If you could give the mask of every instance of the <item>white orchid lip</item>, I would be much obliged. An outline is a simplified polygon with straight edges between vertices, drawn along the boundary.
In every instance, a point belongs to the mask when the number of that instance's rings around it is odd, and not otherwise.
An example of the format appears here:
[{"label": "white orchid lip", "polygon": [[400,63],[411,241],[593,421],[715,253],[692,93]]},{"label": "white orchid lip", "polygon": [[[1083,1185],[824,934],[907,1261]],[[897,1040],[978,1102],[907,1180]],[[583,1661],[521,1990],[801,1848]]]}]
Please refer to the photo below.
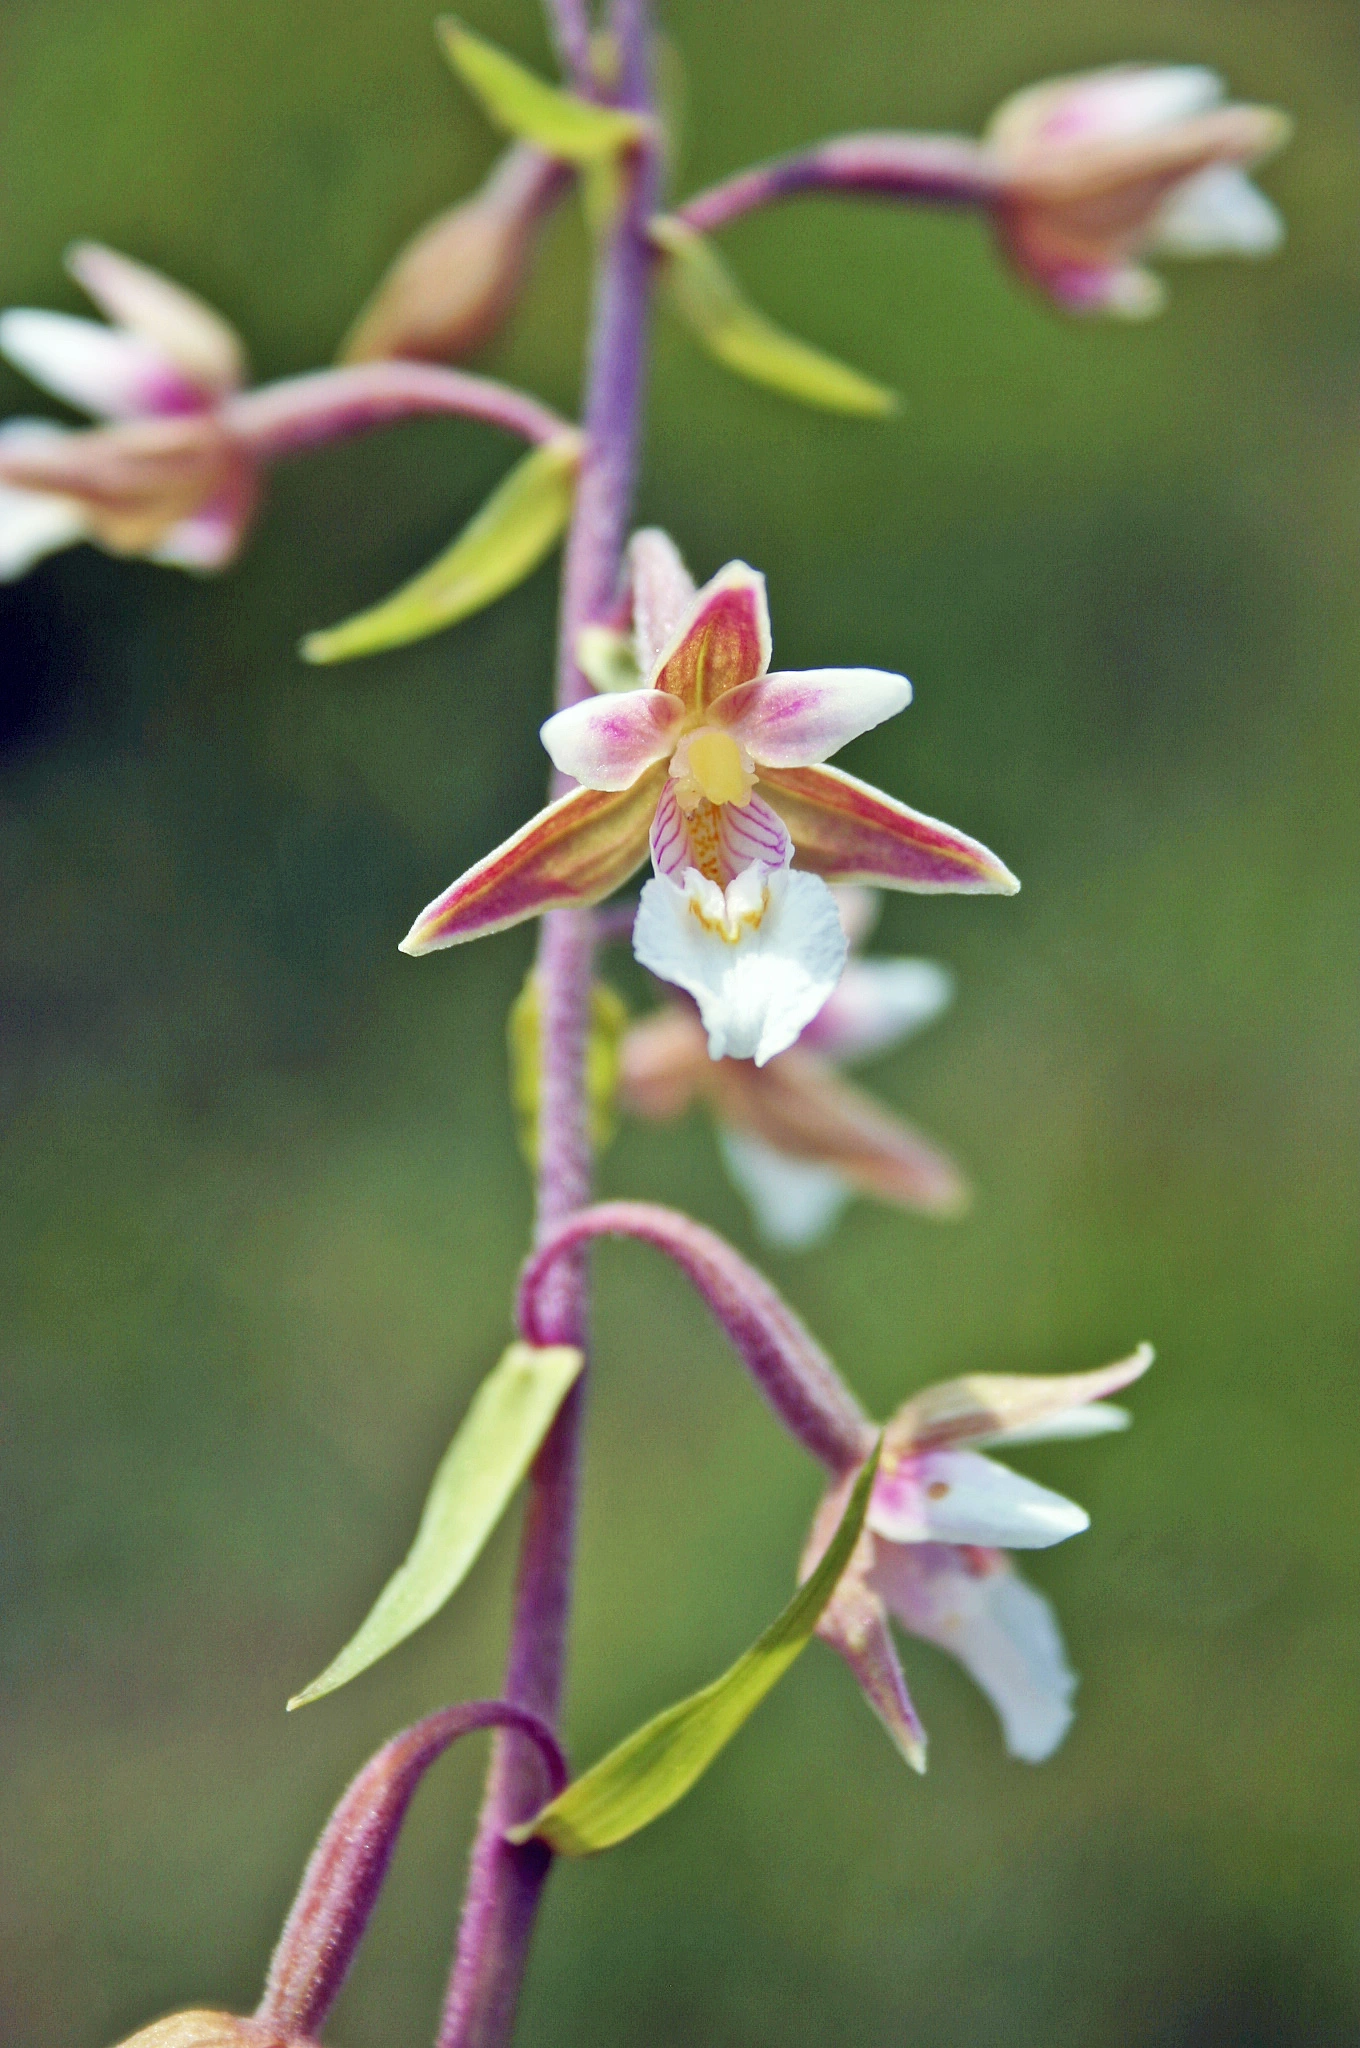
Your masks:
[{"label": "white orchid lip", "polygon": [[711,1058],[753,1059],[758,1067],[789,1047],[825,1002],[844,967],[846,944],[830,891],[818,878],[754,861],[725,887],[689,865],[681,883],[660,872],[643,889],[633,935],[634,952],[640,963],[662,979],[686,990],[698,1004]]}]

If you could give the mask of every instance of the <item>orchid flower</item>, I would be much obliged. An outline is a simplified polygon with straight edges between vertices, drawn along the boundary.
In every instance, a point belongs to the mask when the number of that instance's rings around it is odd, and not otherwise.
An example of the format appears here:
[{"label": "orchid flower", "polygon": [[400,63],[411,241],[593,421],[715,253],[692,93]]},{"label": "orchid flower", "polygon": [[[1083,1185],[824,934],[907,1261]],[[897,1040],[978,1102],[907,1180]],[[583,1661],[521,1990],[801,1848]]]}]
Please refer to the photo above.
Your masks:
[{"label": "orchid flower", "polygon": [[[43,420],[19,419],[0,426],[0,580],[20,576],[46,554],[85,539],[116,552],[202,572],[224,568],[237,553],[257,508],[264,467],[275,459],[411,417],[450,414],[481,419],[542,447],[552,445],[574,470],[580,440],[568,422],[532,398],[489,379],[419,361],[362,361],[244,391],[244,354],[234,330],[200,300],[150,269],[101,246],[81,242],[68,254],[68,266],[113,325],[30,308],[0,314],[0,352],[55,395],[108,423],[77,431]],[[492,575],[471,610],[508,587]],[[539,557],[516,557],[521,575]]]},{"label": "orchid flower", "polygon": [[240,387],[246,363],[236,331],[200,299],[147,267],[100,245],[82,241],[68,252],[67,268],[112,325],[43,310],[19,308],[0,314],[0,349],[10,362],[61,400],[112,425],[93,436],[34,419],[11,421],[0,431],[0,455],[9,481],[0,481],[0,579],[18,577],[45,555],[83,539],[95,540],[116,553],[143,553],[157,561],[195,569],[221,568],[235,554],[253,510],[257,491],[254,465],[217,418],[219,405]]},{"label": "orchid flower", "polygon": [[938,1016],[953,994],[949,974],[933,962],[913,959],[856,959],[853,950],[871,928],[878,904],[872,892],[839,886],[833,893],[852,953],[837,987],[791,1048],[760,1069],[741,1061],[710,1062],[699,1017],[687,1003],[671,1002],[627,1031],[620,1050],[620,1102],[625,1111],[662,1122],[682,1114],[696,1099],[706,1100],[716,1120],[719,1144],[729,1175],[749,1203],[765,1242],[783,1250],[804,1249],[825,1237],[856,1192],[936,1216],[958,1215],[968,1196],[956,1166],[907,1124],[837,1076],[831,1064],[870,1056],[900,1042]]},{"label": "orchid flower", "polygon": [[[937,1385],[912,1398],[889,1423],[863,1535],[854,1558],[819,1626],[819,1633],[843,1655],[900,1752],[918,1769],[924,1768],[925,1735],[908,1693],[889,1626],[889,1613],[910,1633],[945,1649],[960,1661],[995,1707],[1010,1754],[1035,1763],[1055,1751],[1072,1721],[1071,1701],[1076,1685],[1051,1606],[1018,1573],[1007,1552],[1048,1547],[1088,1528],[1090,1519],[1081,1507],[981,1454],[986,1447],[1095,1436],[1128,1427],[1129,1414],[1106,1399],[1141,1376],[1153,1361],[1152,1347],[1143,1344],[1129,1358],[1093,1372],[1063,1376],[979,1375]],[[838,1482],[818,1511],[801,1569],[812,1570],[834,1527],[853,1475]]]},{"label": "orchid flower", "polygon": [[912,693],[905,678],[869,668],[769,674],[771,638],[763,577],[742,562],[731,562],[697,593],[672,543],[661,533],[643,532],[630,547],[634,636],[643,687],[588,697],[549,718],[540,735],[557,769],[577,783],[424,909],[402,946],[415,955],[506,928],[549,909],[596,904],[652,855],[654,878],[643,889],[632,941],[639,961],[695,998],[707,1033],[709,1057],[753,1058],[759,1067],[788,1047],[827,1001],[844,967],[847,943],[827,880],[864,881],[913,890],[1014,893],[1019,883],[984,846],[823,763],[843,744],[905,707]]},{"label": "orchid flower", "polygon": [[1289,118],[1274,109],[1223,102],[1223,82],[1205,67],[1120,65],[1031,87],[1004,102],[988,128],[984,146],[1001,175],[995,211],[1003,247],[1018,268],[1065,308],[1142,318],[1159,310],[1165,294],[1159,279],[1139,262],[1143,256],[1268,255],[1284,237],[1277,209],[1249,181],[1245,171],[1283,146],[1290,132]]}]

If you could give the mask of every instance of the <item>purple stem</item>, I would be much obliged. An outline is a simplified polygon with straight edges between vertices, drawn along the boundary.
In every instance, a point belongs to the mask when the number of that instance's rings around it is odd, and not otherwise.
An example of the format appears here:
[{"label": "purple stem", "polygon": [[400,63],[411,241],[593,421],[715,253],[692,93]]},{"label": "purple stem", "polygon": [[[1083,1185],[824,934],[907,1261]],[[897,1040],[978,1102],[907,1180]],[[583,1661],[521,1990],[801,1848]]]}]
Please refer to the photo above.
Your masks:
[{"label": "purple stem", "polygon": [[810,1453],[838,1476],[859,1467],[875,1445],[876,1430],[819,1345],[774,1288],[723,1239],[682,1213],[640,1201],[614,1201],[579,1211],[541,1244],[524,1268],[518,1298],[518,1326],[528,1343],[556,1343],[550,1305],[561,1263],[575,1264],[584,1245],[600,1236],[632,1238],[652,1245],[672,1259],[689,1278],[732,1343],[780,1420]]},{"label": "purple stem", "polygon": [[708,233],[757,208],[805,193],[847,193],[944,205],[989,205],[1000,197],[1001,179],[990,154],[983,146],[962,137],[886,132],[842,136],[751,168],[701,192],[677,210],[679,218],[698,231]]},{"label": "purple stem", "polygon": [[513,1727],[535,1744],[551,1798],[565,1785],[569,1773],[553,1732],[532,1714],[502,1701],[475,1701],[454,1706],[432,1715],[393,1738],[363,1767],[339,1801],[314,1850],[272,1960],[256,2019],[286,2035],[311,2036],[321,2027],[341,1987],[379,1895],[409,1805],[428,1767],[460,1736],[487,1727]]},{"label": "purple stem", "polygon": [[[595,282],[585,410],[585,448],[564,561],[556,702],[565,707],[590,693],[573,655],[579,626],[607,613],[616,591],[632,501],[640,426],[652,261],[645,231],[659,188],[656,153],[644,147],[627,160],[623,205],[604,243]],[[505,2048],[510,2040],[538,1901],[551,1858],[543,1843],[508,1844],[503,1832],[542,1803],[537,1760],[522,1740],[507,1735],[496,1743],[474,1846],[454,1965],[439,2036],[439,2048]],[[504,1692],[554,1726],[561,1700],[573,1557],[583,1381],[577,1380],[530,1471]],[[541,1242],[589,1198],[591,1168],[583,1084],[594,940],[589,913],[556,912],[544,919],[538,958],[542,1043],[536,1238]],[[612,23],[620,58],[619,104],[648,110],[649,29],[646,0],[615,0]],[[581,1258],[560,1259],[541,1307],[541,1326],[584,1349],[588,1333],[587,1277]]]},{"label": "purple stem", "polygon": [[227,399],[220,409],[221,422],[261,460],[280,457],[418,416],[457,415],[481,420],[539,444],[575,431],[571,424],[526,394],[487,378],[431,364],[389,359],[337,368],[286,379]]},{"label": "purple stem", "polygon": [[561,64],[578,90],[596,96],[594,74],[591,59],[591,32],[589,12],[584,0],[546,0],[545,9],[553,42]]}]

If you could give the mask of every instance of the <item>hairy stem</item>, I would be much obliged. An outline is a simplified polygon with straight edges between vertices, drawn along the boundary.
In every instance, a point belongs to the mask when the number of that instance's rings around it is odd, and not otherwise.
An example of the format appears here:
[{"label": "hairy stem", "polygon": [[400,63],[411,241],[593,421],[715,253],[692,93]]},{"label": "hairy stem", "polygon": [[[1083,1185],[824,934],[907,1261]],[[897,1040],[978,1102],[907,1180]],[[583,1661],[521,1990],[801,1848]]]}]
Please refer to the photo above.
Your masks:
[{"label": "hairy stem", "polygon": [[390,1740],[360,1771],[338,1803],[315,1848],[271,1962],[265,1989],[254,2019],[286,2036],[311,2036],[320,2029],[342,1985],[375,1906],[408,1808],[426,1771],[457,1738],[480,1729],[513,1726],[538,1745],[550,1784],[560,1788],[567,1780],[566,1765],[554,1736],[536,1717],[502,1701],[472,1701],[437,1712]]},{"label": "hairy stem", "polygon": [[985,205],[996,201],[1000,186],[999,170],[984,147],[963,137],[869,132],[838,137],[738,173],[692,198],[676,211],[694,229],[708,233],[753,210],[804,194],[857,195],[941,205]]},{"label": "hairy stem", "polygon": [[559,1264],[579,1259],[582,1246],[599,1237],[629,1238],[652,1245],[674,1261],[697,1289],[781,1421],[811,1454],[837,1476],[857,1469],[873,1448],[876,1430],[811,1334],[772,1286],[718,1235],[679,1212],[641,1201],[614,1201],[579,1211],[539,1245],[522,1274],[518,1306],[519,1328],[530,1343],[556,1342],[543,1314]]},{"label": "hairy stem", "polygon": [[[655,154],[647,148],[626,162],[622,208],[602,244],[595,283],[584,424],[585,447],[563,572],[557,690],[559,707],[576,702],[590,691],[573,655],[580,626],[608,613],[618,584],[636,474],[652,263],[644,229],[656,198]],[[511,2036],[539,1896],[551,1859],[543,1843],[509,1845],[503,1831],[541,1805],[545,1788],[540,1754],[521,1737],[507,1733],[497,1740],[478,1827],[438,2048],[504,2048]],[[563,1406],[530,1474],[504,1690],[506,1698],[555,1726],[560,1705],[570,1600],[583,1387],[579,1381]],[[590,915],[560,911],[545,918],[539,952],[542,1048],[536,1236],[540,1242],[588,1199],[591,1173],[584,1080],[593,944]],[[648,21],[645,0],[616,0],[612,21],[620,57],[619,101],[641,109],[648,107]],[[583,1255],[560,1261],[541,1321],[559,1341],[585,1347],[588,1332],[587,1281]]]}]

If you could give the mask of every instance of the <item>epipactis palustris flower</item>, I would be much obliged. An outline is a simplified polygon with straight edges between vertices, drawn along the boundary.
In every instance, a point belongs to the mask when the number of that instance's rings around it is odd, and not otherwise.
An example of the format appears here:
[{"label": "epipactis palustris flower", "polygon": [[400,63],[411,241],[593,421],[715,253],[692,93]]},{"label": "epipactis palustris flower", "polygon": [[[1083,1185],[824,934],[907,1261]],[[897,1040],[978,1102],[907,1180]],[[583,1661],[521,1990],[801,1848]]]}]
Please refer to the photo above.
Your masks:
[{"label": "epipactis palustris flower", "polygon": [[952,978],[933,961],[898,958],[857,959],[854,948],[872,926],[878,903],[871,891],[838,887],[833,893],[852,952],[837,987],[794,1045],[760,1069],[746,1061],[710,1061],[699,1015],[681,998],[629,1027],[619,1053],[619,1107],[651,1121],[670,1121],[701,1100],[711,1109],[728,1175],[746,1198],[764,1241],[781,1250],[804,1249],[822,1240],[856,1193],[932,1216],[957,1216],[967,1204],[967,1186],[955,1164],[900,1117],[839,1076],[835,1066],[886,1051],[925,1026],[948,1005]]},{"label": "epipactis palustris flower", "polygon": [[[1075,1682],[1051,1606],[1016,1570],[1007,1552],[1050,1547],[1090,1526],[1084,1509],[982,1454],[984,1447],[1090,1437],[1127,1427],[1131,1417],[1107,1398],[1140,1377],[1153,1361],[1146,1343],[1126,1359],[1090,1373],[1063,1376],[975,1375],[929,1388],[909,1401],[888,1425],[863,1537],[817,1631],[848,1661],[866,1697],[902,1754],[918,1769],[924,1768],[925,1736],[905,1683],[887,1617],[958,1658],[999,1714],[1009,1753],[1029,1762],[1042,1761],[1056,1749],[1070,1725]],[[853,1479],[850,1474],[833,1488],[819,1509],[800,1569],[805,1578],[826,1547]]]},{"label": "epipactis palustris flower", "polygon": [[1202,67],[1121,65],[1041,84],[1014,95],[993,116],[983,146],[1000,173],[996,215],[1001,243],[1017,268],[1068,310],[1144,317],[1159,310],[1165,296],[1161,282],[1139,260],[1144,257],[1264,256],[1278,247],[1284,232],[1280,216],[1245,173],[1282,146],[1291,132],[1288,117],[1274,108],[1224,103],[1224,86],[1215,73]]},{"label": "epipactis palustris flower", "polygon": [[61,400],[110,424],[95,431],[65,429],[49,421],[18,419],[0,427],[0,456],[8,479],[0,484],[0,580],[19,576],[45,555],[82,540],[92,540],[119,554],[144,554],[159,562],[194,569],[221,568],[235,553],[256,505],[256,467],[217,417],[218,407],[241,387],[245,371],[244,350],[233,328],[199,298],[145,266],[100,245],[82,241],[69,250],[66,267],[112,325],[39,309],[15,308],[0,315],[0,349],[10,362]]},{"label": "epipactis palustris flower", "polygon": [[665,535],[636,535],[630,551],[634,630],[644,687],[586,699],[547,720],[541,735],[555,766],[578,783],[422,911],[402,949],[416,954],[508,927],[545,910],[598,903],[652,855],[654,878],[643,890],[632,942],[640,962],[693,996],[708,1034],[709,1054],[765,1061],[788,1047],[826,1002],[845,964],[846,940],[827,880],[858,881],[914,890],[1013,893],[1018,885],[1004,865],[981,844],[824,763],[841,745],[905,707],[912,693],[905,678],[869,668],[769,674],[771,643],[764,579],[742,562],[730,563],[698,592]]}]

